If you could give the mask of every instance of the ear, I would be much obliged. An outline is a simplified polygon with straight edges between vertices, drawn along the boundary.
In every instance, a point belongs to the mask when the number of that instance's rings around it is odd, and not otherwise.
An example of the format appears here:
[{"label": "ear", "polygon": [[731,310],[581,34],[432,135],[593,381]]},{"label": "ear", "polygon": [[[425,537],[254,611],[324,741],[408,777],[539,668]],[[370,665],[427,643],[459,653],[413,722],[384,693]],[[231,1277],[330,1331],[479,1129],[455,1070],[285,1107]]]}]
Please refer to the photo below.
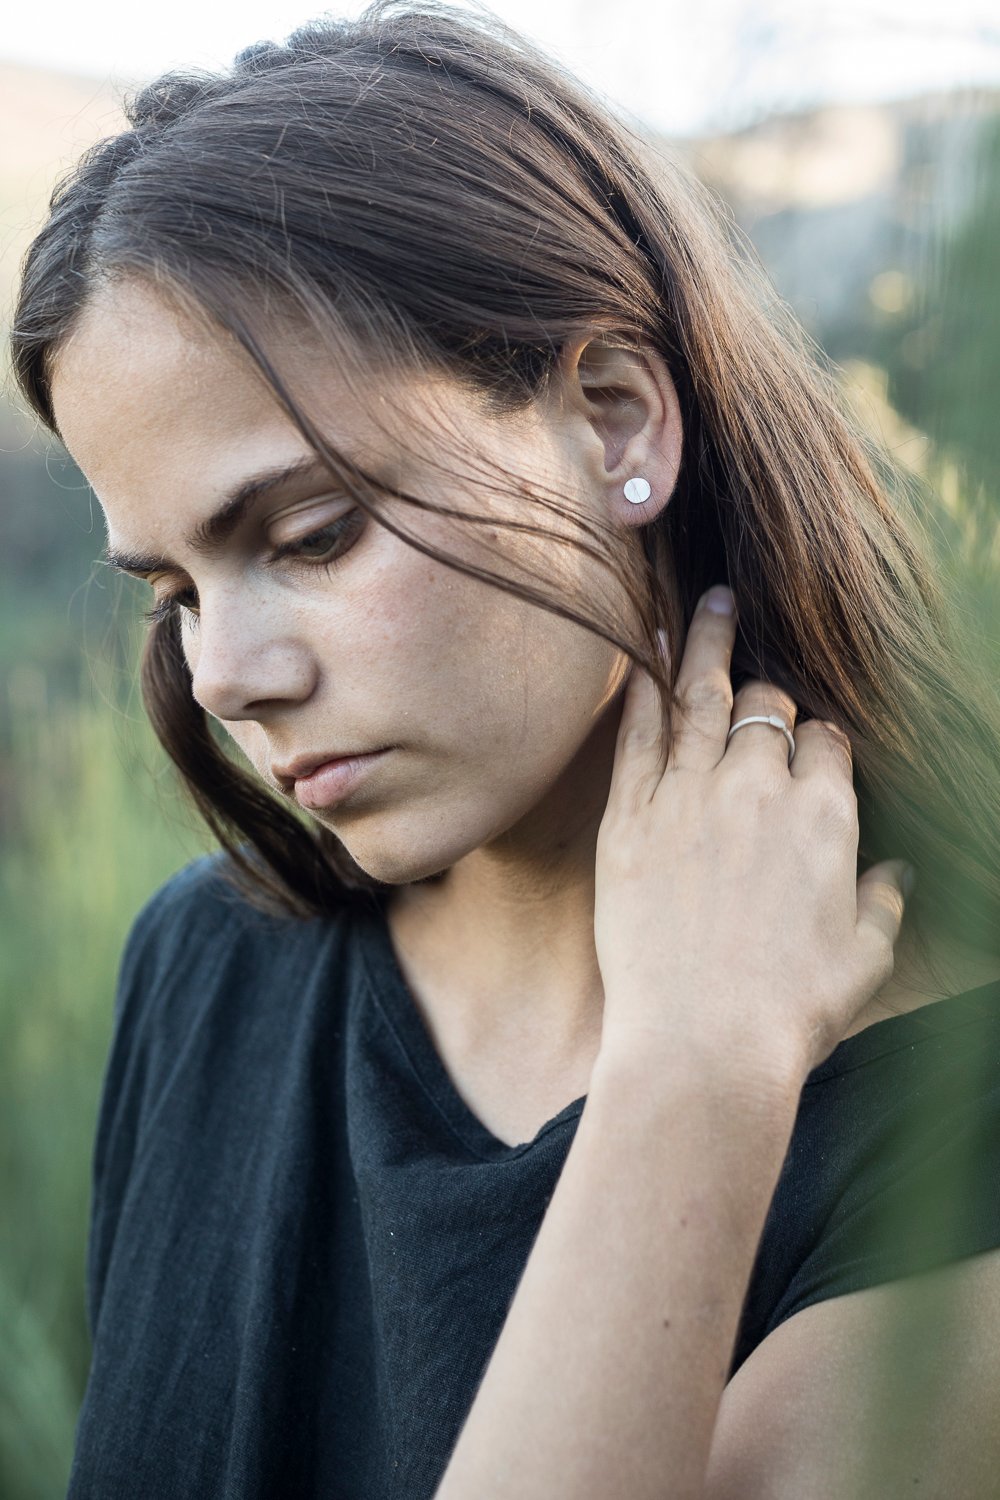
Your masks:
[{"label": "ear", "polygon": [[[654,519],[669,501],[679,472],[683,437],[681,413],[675,385],[661,356],[647,347],[629,348],[603,336],[577,340],[563,348],[560,358],[564,410],[587,475],[605,494],[610,514],[628,524],[640,526]],[[646,479],[650,496],[641,503],[633,503],[625,496],[625,484],[633,478]]]}]

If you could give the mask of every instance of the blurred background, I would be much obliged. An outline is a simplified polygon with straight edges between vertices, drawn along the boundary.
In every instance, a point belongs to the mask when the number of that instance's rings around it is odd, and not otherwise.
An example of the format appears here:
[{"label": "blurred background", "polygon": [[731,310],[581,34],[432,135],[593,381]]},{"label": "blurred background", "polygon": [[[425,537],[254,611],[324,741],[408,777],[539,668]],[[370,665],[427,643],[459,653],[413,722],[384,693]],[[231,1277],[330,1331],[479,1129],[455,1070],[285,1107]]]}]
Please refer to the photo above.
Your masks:
[{"label": "blurred background", "polygon": [[[943,575],[995,665],[1000,665],[1000,389],[1000,30],[994,7],[961,0],[823,5],[815,0],[702,0],[697,8],[670,0],[495,0],[493,10],[552,51],[633,123],[683,156],[728,205],[785,298],[836,363],[851,401],[902,462],[928,479],[935,495],[927,515]],[[0,422],[0,1269],[0,1500],[53,1500],[64,1492],[89,1353],[82,1306],[91,1142],[110,1025],[117,959],[131,918],[154,887],[207,843],[180,803],[143,718],[135,687],[140,586],[110,579],[96,561],[104,540],[99,508],[78,469],[18,406],[5,367]],[[6,341],[19,262],[57,180],[89,143],[122,129],[122,93],[170,66],[225,67],[239,48],[317,16],[267,0],[176,3],[150,16],[105,0],[84,9],[62,0],[6,18],[0,52],[0,312]],[[333,14],[355,16],[363,6],[343,3]]]}]

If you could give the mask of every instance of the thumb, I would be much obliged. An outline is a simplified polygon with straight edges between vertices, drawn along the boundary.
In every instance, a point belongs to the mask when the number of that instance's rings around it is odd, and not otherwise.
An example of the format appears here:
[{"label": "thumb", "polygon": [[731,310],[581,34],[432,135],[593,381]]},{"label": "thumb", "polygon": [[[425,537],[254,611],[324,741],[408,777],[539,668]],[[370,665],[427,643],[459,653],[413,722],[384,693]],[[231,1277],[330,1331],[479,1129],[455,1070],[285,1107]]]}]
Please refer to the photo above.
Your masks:
[{"label": "thumb", "polygon": [[905,860],[898,859],[881,862],[868,868],[857,880],[857,929],[859,938],[866,942],[876,964],[888,965],[888,971],[880,982],[892,975],[891,957],[899,937],[907,900],[912,892],[915,879],[913,868]]}]

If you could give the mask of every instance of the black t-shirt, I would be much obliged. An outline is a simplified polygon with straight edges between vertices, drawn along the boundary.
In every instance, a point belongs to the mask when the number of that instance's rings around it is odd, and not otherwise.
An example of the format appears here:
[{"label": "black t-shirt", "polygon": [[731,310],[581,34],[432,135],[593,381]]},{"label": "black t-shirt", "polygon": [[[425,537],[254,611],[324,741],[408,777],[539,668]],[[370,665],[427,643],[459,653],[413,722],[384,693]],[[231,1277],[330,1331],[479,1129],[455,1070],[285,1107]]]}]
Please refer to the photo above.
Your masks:
[{"label": "black t-shirt", "polygon": [[[260,915],[221,878],[219,855],[198,859],[164,885],[139,913],[124,951],[95,1149],[87,1294],[94,1355],[77,1431],[71,1500],[299,1500],[424,1500],[432,1495],[474,1396],[574,1136],[585,1098],[572,1102],[518,1147],[502,1143],[471,1113],[449,1078],[399,969],[378,896],[368,896],[336,918],[303,922]],[[1000,981],[875,1024],[841,1043],[806,1079],[793,1134],[753,1267],[731,1372],[773,1328],[810,1303],[1000,1245]]]}]

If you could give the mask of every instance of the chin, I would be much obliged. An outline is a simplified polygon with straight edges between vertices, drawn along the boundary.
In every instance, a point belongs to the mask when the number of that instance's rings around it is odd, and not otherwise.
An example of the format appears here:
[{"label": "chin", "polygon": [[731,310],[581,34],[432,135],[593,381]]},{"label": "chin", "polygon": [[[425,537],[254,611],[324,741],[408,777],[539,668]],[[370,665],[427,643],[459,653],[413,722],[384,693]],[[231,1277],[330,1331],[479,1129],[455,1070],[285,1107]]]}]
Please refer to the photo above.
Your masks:
[{"label": "chin", "polygon": [[411,858],[399,857],[399,851],[387,851],[362,858],[351,849],[352,857],[365,874],[386,885],[399,886],[436,881],[445,875],[453,862],[445,863],[417,863]]},{"label": "chin", "polygon": [[503,837],[529,814],[536,800],[534,789],[523,805],[483,805],[462,797],[437,797],[428,802],[417,801],[391,807],[384,803],[377,809],[346,805],[325,822],[363,872],[383,884],[399,886],[434,880],[474,852]]},{"label": "chin", "polygon": [[447,848],[421,843],[417,837],[399,838],[379,837],[357,837],[358,830],[343,831],[337,828],[331,828],[353,860],[364,873],[375,880],[388,885],[401,886],[440,878],[460,859],[470,851],[467,847],[450,844]]},{"label": "chin", "polygon": [[473,783],[434,787],[414,796],[351,798],[319,820],[337,837],[363,872],[386,885],[407,885],[441,876],[469,855],[508,835],[532,815],[538,801],[538,787],[484,787],[479,779]]}]

